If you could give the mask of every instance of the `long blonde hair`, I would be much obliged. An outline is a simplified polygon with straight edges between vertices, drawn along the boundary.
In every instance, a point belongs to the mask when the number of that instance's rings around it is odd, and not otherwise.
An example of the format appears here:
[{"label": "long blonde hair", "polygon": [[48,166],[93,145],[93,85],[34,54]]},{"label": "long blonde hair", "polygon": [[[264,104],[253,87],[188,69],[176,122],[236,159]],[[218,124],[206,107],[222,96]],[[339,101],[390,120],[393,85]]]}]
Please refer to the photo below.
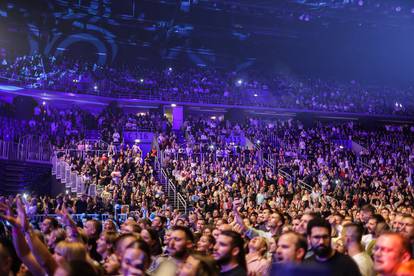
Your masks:
[{"label": "long blonde hair", "polygon": [[86,248],[84,244],[79,242],[74,242],[62,241],[57,244],[55,248],[55,252],[63,257],[64,257],[67,262],[75,260],[81,260],[86,261],[87,259],[87,252]]}]

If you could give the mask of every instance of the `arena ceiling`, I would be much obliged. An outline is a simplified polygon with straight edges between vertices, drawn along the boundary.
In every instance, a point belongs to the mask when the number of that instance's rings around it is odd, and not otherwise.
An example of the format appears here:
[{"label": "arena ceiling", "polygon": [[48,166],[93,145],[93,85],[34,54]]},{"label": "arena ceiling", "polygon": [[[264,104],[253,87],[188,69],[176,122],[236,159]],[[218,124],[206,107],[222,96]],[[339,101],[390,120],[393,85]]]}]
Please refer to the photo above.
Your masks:
[{"label": "arena ceiling", "polygon": [[[6,0],[0,2],[0,46],[17,53],[38,52],[55,55],[70,53],[82,56],[91,53],[90,58],[100,63],[110,63],[118,61],[188,61],[194,65],[242,68],[260,61],[270,61],[274,64],[280,63],[289,68],[302,67],[304,71],[336,71],[331,68],[362,75],[354,69],[365,59],[363,68],[364,72],[376,70],[380,67],[393,68],[387,64],[383,66],[377,62],[385,59],[392,63],[397,60],[388,53],[404,53],[404,62],[413,64],[411,50],[414,46],[411,36],[414,26],[414,2],[393,0],[232,0],[73,0],[34,0],[28,1]],[[334,64],[325,64],[315,69],[321,59],[330,60]]]}]

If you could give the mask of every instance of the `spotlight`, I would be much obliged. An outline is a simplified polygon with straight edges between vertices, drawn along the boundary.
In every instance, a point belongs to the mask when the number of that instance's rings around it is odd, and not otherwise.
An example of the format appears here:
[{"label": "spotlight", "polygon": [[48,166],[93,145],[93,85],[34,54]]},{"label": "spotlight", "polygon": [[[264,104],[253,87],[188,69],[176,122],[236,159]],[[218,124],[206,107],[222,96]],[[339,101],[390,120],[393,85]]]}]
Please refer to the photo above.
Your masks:
[{"label": "spotlight", "polygon": [[341,144],[339,148],[342,149],[344,148]]},{"label": "spotlight", "polygon": [[216,116],[211,116],[212,121],[213,120],[216,120]]},{"label": "spotlight", "polygon": [[98,86],[96,84],[94,87],[95,92],[97,89],[98,91]]},{"label": "spotlight", "polygon": [[212,151],[214,149],[214,145],[210,145],[209,147]]},{"label": "spotlight", "polygon": [[44,102],[43,100],[42,105],[45,106],[46,104],[45,100]]},{"label": "spotlight", "polygon": [[172,67],[169,67],[168,70],[170,72],[173,70]]},{"label": "spotlight", "polygon": [[144,79],[141,78],[140,81],[142,84],[144,81]]},{"label": "spotlight", "polygon": [[359,0],[358,3],[359,6],[363,6],[364,5],[364,1],[363,0]]},{"label": "spotlight", "polygon": [[258,93],[257,95],[255,92],[254,97],[258,97]]},{"label": "spotlight", "polygon": [[243,80],[242,79],[238,79],[240,80],[237,80],[236,84],[239,86],[243,84]]},{"label": "spotlight", "polygon": [[259,144],[262,142],[259,140],[257,140],[256,143]]},{"label": "spotlight", "polygon": [[24,200],[25,198],[26,200],[28,196],[25,192],[23,195]]},{"label": "spotlight", "polygon": [[140,143],[142,141],[139,139],[135,139],[134,142],[136,143]]},{"label": "spotlight", "polygon": [[172,107],[176,107],[176,104],[172,103],[171,106]]}]

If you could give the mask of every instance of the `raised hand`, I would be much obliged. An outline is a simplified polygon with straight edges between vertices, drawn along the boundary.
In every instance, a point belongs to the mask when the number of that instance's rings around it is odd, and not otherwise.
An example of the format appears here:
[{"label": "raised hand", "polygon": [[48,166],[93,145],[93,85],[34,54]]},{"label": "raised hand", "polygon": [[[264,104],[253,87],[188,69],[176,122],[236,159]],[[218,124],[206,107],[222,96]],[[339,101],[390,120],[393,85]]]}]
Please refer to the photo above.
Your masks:
[{"label": "raised hand", "polygon": [[23,232],[27,232],[28,228],[29,230],[30,225],[29,221],[27,217],[25,208],[23,203],[20,197],[17,197],[16,202],[17,210],[17,214],[20,221]]},{"label": "raised hand", "polygon": [[3,202],[0,203],[0,213],[1,211],[0,217],[9,222],[14,227],[21,228],[22,226],[20,222],[19,217],[16,217],[13,212],[11,208],[11,205],[8,200],[5,203]]},{"label": "raised hand", "polygon": [[61,219],[62,223],[66,226],[70,226],[73,225],[73,221],[69,214],[69,213],[66,207],[66,203],[65,205],[64,203],[61,209],[62,210],[57,211],[57,213]]}]

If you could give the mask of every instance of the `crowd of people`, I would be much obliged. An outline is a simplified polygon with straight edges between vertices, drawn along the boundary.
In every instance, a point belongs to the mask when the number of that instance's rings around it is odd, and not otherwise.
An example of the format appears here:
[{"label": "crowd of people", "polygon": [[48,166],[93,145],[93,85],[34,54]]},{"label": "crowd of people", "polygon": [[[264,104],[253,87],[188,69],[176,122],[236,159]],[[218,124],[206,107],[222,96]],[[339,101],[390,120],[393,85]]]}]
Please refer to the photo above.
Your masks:
[{"label": "crowd of people", "polygon": [[[339,123],[318,123],[309,127],[296,120],[267,120],[252,118],[245,122],[231,123],[219,118],[189,118],[183,123],[182,130],[186,138],[185,143],[180,143],[176,133],[170,127],[158,128],[158,148],[143,156],[138,144],[130,145],[119,143],[100,152],[102,145],[89,146],[78,144],[80,137],[72,135],[70,143],[60,145],[75,149],[58,156],[88,183],[98,185],[97,194],[93,196],[68,193],[56,197],[31,195],[4,196],[0,198],[0,208],[3,224],[0,256],[2,275],[9,275],[12,271],[19,275],[259,275],[299,273],[329,275],[413,275],[414,233],[414,189],[412,183],[414,152],[414,139],[410,128],[398,128],[368,129],[353,122]],[[127,115],[112,109],[109,122],[121,122],[138,126],[160,126],[164,116],[139,114],[130,120],[117,120]],[[188,203],[187,210],[180,210],[168,197],[156,161]],[[60,110],[63,127],[71,122],[74,126],[83,125],[76,118],[84,114],[81,110],[69,113]],[[43,106],[34,115],[53,113]],[[120,220],[114,215],[118,212],[127,214],[127,220]],[[92,218],[92,214],[108,214],[109,219]],[[85,214],[86,220],[76,220],[72,214]],[[113,140],[118,124],[108,134]],[[358,143],[359,147],[349,146],[349,141]],[[37,123],[45,120],[33,119]]]},{"label": "crowd of people", "polygon": [[39,54],[35,55],[19,57],[14,60],[4,60],[0,65],[0,79],[11,82],[17,82],[32,88],[40,88],[65,92],[97,94],[102,96],[121,97],[179,102],[210,103],[219,104],[259,106],[338,112],[359,112],[373,114],[412,114],[413,101],[411,101],[412,87],[400,88],[391,87],[363,85],[355,81],[341,82],[312,78],[300,77],[284,73],[271,73],[260,70],[244,72],[225,71],[211,68],[152,68],[148,66],[121,66],[117,67],[103,66],[81,62],[67,58],[44,57]]}]

